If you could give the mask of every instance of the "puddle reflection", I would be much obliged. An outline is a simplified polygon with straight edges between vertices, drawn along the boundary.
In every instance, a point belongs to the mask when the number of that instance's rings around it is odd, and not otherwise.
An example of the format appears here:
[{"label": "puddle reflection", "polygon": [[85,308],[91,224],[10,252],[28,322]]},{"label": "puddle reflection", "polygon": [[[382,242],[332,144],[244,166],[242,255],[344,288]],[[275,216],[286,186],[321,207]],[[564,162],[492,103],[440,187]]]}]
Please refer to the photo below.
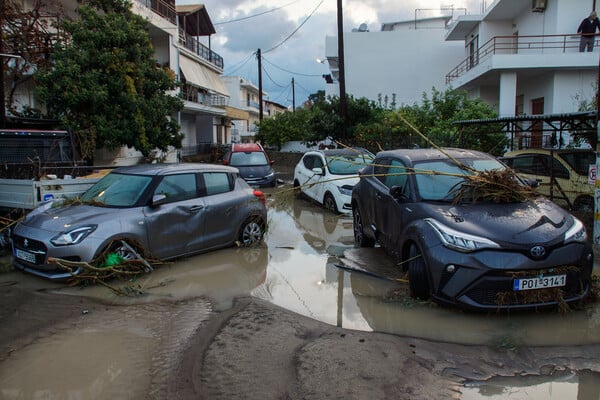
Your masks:
[{"label": "puddle reflection", "polygon": [[582,310],[562,315],[553,310],[506,314],[466,312],[412,300],[408,294],[406,284],[372,277],[363,273],[349,272],[335,267],[342,262],[335,255],[348,257],[346,262],[376,264],[388,269],[392,260],[380,249],[353,249],[351,216],[336,216],[304,200],[295,199],[288,209],[270,209],[270,230],[267,236],[270,258],[266,281],[269,287],[267,300],[288,309],[334,325],[352,329],[369,330],[438,341],[465,344],[482,344],[507,348],[528,345],[540,346],[590,344],[600,343],[600,309],[597,302]]}]

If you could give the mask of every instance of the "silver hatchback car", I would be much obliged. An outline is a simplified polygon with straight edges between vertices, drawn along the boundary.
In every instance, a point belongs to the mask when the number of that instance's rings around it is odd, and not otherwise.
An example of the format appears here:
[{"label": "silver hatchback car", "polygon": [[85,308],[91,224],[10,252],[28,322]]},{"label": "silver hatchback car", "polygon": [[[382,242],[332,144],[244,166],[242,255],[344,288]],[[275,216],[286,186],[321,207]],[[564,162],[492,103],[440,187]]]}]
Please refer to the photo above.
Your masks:
[{"label": "silver hatchback car", "polygon": [[91,262],[106,250],[119,253],[125,259],[136,253],[155,259],[166,260],[239,244],[248,245],[261,242],[266,228],[267,214],[263,193],[250,187],[233,167],[208,164],[149,164],[115,169],[99,181],[81,196],[81,202],[49,202],[32,211],[13,229],[12,240],[14,265],[21,270],[55,280],[68,279],[72,275],[49,262],[49,258],[58,258],[70,261]]}]

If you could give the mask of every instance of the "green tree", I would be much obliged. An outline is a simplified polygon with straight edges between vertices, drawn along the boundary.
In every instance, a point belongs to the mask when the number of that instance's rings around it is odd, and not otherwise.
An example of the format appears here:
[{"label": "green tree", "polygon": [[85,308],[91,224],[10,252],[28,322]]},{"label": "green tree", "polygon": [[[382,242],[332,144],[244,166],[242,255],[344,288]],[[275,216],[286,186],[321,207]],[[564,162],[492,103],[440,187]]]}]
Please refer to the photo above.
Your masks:
[{"label": "green tree", "polygon": [[[490,106],[479,99],[469,99],[466,92],[453,89],[442,91],[432,88],[431,97],[423,93],[422,103],[401,107],[398,112],[433,143],[439,146],[450,146],[467,148],[484,151],[492,154],[499,155],[503,152],[505,146],[508,142],[506,135],[500,131],[499,126],[491,126],[487,125],[482,128],[474,124],[461,129],[458,125],[454,124],[455,121],[466,120],[489,119],[497,117],[497,112]],[[420,137],[416,141],[418,145],[429,147],[427,141]],[[401,129],[408,134],[420,136],[412,129],[408,131]]]},{"label": "green tree", "polygon": [[92,158],[96,148],[117,148],[123,145],[136,148],[146,156],[154,149],[166,150],[168,146],[181,147],[181,137],[177,120],[171,117],[183,106],[184,101],[168,92],[177,88],[175,74],[168,68],[159,66],[153,56],[154,52],[147,33],[147,20],[131,12],[131,3],[126,0],[90,0],[83,3],[77,8],[80,19],[63,21],[62,27],[70,39],[56,48],[52,55],[52,68],[38,71],[36,76],[40,96],[45,103],[50,116],[60,119],[74,134],[79,141],[82,156]]}]

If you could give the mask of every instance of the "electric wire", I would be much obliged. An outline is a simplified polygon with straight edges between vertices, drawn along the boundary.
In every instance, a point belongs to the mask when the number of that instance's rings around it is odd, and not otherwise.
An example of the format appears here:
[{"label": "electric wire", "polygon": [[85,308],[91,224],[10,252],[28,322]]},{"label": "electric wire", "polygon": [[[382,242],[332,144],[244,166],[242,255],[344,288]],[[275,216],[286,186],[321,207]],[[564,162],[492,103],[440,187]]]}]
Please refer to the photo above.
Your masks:
[{"label": "electric wire", "polygon": [[295,3],[299,2],[301,0],[296,0],[281,6],[256,14],[227,21],[213,23],[213,25],[221,25],[230,23],[237,22],[253,18],[267,14],[272,12],[277,11]]},{"label": "electric wire", "polygon": [[320,77],[323,75],[319,74],[306,74],[292,71],[279,66],[268,60],[263,56],[263,61],[282,71],[292,74],[296,76],[316,77]]},{"label": "electric wire", "polygon": [[263,52],[263,54],[266,53],[270,52],[276,49],[282,45],[294,35],[314,14],[320,7],[323,4],[324,0],[321,0],[317,5],[302,23],[284,39],[278,44],[268,50]]}]

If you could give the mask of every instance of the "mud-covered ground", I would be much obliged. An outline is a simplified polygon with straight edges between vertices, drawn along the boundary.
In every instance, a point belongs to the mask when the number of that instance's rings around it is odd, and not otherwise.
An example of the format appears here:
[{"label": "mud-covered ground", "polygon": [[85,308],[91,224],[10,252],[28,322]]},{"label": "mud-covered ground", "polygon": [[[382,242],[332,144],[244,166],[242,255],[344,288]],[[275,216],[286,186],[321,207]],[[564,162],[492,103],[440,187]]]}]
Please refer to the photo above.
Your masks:
[{"label": "mud-covered ground", "polygon": [[[0,399],[68,398],[87,399],[365,399],[459,399],[465,380],[482,381],[494,376],[506,377],[531,375],[551,380],[559,374],[580,374],[579,385],[586,375],[594,382],[587,390],[597,391],[600,372],[600,345],[557,347],[497,348],[439,343],[418,339],[338,328],[291,312],[259,299],[245,296],[235,301],[232,308],[219,312],[213,310],[210,300],[201,297],[178,300],[166,298],[120,304],[109,304],[83,297],[54,293],[55,287],[12,271],[0,276]],[[597,399],[600,393],[596,393],[580,399]]]}]

